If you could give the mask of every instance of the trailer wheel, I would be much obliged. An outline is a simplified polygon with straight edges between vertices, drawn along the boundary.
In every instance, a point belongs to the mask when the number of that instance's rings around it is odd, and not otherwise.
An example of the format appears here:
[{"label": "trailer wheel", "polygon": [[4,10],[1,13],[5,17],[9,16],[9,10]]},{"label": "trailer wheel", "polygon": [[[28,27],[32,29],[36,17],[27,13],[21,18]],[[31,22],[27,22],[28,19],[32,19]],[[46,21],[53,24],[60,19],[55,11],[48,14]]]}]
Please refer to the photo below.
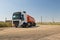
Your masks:
[{"label": "trailer wheel", "polygon": [[36,26],[36,23],[33,23],[33,26]]}]

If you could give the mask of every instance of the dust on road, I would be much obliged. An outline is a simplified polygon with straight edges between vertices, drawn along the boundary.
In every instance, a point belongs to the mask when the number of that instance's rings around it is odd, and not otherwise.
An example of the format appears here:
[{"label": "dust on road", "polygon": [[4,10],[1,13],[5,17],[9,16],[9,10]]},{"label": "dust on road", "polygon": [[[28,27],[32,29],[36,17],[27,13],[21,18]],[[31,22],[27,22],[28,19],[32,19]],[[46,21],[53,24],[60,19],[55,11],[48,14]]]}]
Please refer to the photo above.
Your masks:
[{"label": "dust on road", "polygon": [[60,33],[60,25],[40,25],[39,27],[33,28],[5,28],[4,30],[0,31],[0,40],[60,40],[60,35],[59,37]]}]

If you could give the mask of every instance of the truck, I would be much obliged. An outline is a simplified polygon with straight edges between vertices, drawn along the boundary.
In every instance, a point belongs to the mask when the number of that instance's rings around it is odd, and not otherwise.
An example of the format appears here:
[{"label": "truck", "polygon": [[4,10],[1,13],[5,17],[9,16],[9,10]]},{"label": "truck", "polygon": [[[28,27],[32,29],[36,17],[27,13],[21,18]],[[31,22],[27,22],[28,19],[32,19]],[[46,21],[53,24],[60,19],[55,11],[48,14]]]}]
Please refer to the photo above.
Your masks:
[{"label": "truck", "polygon": [[26,11],[21,11],[23,12],[14,12],[12,16],[12,25],[13,23],[15,27],[25,27],[23,28],[29,27],[36,26],[35,19],[26,13]]}]

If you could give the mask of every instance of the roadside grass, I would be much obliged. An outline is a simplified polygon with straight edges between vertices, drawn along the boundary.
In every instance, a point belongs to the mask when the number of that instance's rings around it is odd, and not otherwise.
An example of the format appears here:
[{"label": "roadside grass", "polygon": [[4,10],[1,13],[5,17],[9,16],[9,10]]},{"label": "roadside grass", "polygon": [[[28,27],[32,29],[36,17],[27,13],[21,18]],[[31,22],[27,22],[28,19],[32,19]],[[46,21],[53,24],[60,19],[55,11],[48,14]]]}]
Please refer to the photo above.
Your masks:
[{"label": "roadside grass", "polygon": [[[38,25],[60,25],[60,22],[41,22],[43,23],[40,22],[35,23]],[[12,27],[12,23],[10,22],[0,22],[0,28],[3,27]]]},{"label": "roadside grass", "polygon": [[12,23],[10,22],[0,22],[0,27],[12,27]]}]

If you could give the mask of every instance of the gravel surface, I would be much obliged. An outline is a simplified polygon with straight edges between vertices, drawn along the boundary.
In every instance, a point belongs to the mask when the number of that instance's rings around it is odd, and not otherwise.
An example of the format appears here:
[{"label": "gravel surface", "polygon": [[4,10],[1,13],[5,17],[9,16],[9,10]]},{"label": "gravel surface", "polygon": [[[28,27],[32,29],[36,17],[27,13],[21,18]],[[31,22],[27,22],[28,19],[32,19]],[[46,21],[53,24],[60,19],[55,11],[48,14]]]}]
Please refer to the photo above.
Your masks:
[{"label": "gravel surface", "polygon": [[0,28],[0,40],[60,40],[60,25],[41,25],[37,27],[27,28],[13,28],[15,27],[9,28]]}]

